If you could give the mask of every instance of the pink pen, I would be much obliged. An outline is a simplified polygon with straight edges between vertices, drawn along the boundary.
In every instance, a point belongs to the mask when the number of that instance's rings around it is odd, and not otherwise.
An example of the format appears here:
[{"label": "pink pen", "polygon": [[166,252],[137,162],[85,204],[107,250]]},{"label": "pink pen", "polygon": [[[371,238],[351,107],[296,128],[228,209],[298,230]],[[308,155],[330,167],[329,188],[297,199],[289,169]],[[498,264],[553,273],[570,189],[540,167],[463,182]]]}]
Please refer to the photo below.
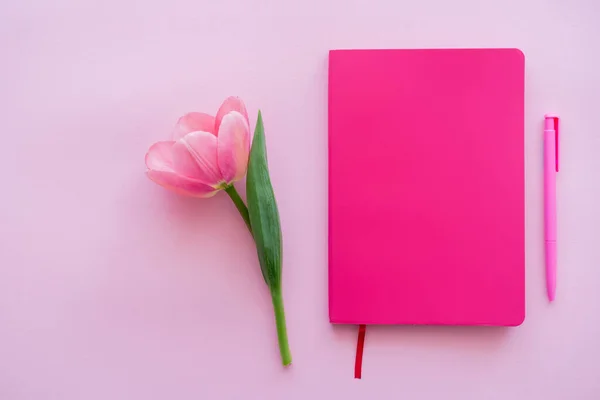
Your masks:
[{"label": "pink pen", "polygon": [[558,153],[559,143],[559,120],[557,116],[546,115],[544,123],[544,195],[545,247],[546,274],[548,299],[552,302],[555,298],[556,284],[557,254],[556,242],[557,234],[556,193],[556,174],[559,169]]}]

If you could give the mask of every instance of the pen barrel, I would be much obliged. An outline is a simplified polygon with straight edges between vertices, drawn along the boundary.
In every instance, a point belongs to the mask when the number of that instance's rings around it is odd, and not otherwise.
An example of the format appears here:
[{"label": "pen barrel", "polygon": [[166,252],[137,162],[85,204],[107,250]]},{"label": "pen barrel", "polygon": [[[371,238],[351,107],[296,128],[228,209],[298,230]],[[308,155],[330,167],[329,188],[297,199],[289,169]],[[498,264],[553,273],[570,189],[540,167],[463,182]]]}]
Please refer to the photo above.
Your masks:
[{"label": "pen barrel", "polygon": [[545,231],[545,241],[556,241],[556,187],[555,152],[556,148],[555,135],[555,130],[544,130],[544,209]]}]

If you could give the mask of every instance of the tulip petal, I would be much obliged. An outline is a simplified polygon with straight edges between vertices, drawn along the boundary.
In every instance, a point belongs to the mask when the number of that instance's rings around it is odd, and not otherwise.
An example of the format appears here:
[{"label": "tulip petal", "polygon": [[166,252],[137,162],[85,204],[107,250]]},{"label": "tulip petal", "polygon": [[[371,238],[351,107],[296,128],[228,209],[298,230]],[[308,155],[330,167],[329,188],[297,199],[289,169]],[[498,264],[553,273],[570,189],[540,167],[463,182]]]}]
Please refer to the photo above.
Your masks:
[{"label": "tulip petal", "polygon": [[218,132],[218,164],[224,180],[228,183],[240,180],[245,175],[247,167],[250,148],[250,134],[247,120],[243,115],[236,111],[232,111],[224,116]]},{"label": "tulip petal", "polygon": [[175,172],[180,175],[196,180],[213,187],[219,186],[223,181],[222,175],[219,169],[217,158],[217,137],[209,132],[191,132],[173,144],[173,163]]},{"label": "tulip petal", "polygon": [[216,116],[214,132],[218,135],[219,129],[222,122],[223,117],[232,111],[236,111],[242,115],[248,124],[248,116],[247,111],[245,105],[242,100],[238,97],[231,96],[226,99],[222,104],[219,109]]},{"label": "tulip petal", "polygon": [[212,187],[195,180],[178,175],[173,172],[157,170],[148,170],[147,175],[150,179],[161,186],[178,194],[196,197],[200,197],[205,198],[214,196],[219,191]]},{"label": "tulip petal", "polygon": [[173,132],[173,140],[177,141],[189,133],[197,131],[202,131],[216,134],[215,125],[215,117],[204,113],[196,112],[190,112],[181,117],[177,122]]},{"label": "tulip petal", "polygon": [[146,155],[145,162],[148,169],[162,171],[173,171],[172,147],[175,142],[173,141],[163,141],[155,143],[151,146]]}]

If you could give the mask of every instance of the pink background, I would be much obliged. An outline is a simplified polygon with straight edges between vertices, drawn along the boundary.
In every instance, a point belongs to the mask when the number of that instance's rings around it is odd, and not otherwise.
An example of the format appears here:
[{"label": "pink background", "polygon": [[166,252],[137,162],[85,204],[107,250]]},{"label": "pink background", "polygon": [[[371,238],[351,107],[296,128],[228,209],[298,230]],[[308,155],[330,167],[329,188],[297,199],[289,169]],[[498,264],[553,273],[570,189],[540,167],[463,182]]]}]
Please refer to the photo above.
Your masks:
[{"label": "pink background", "polygon": [[[384,398],[427,399],[596,399],[600,397],[600,312],[600,259],[598,229],[600,225],[600,133],[597,118],[600,102],[600,6],[596,0],[413,1],[335,0],[273,1],[4,0],[0,6],[0,131],[2,135],[0,223],[0,400],[58,399],[304,399],[318,396],[348,399]],[[352,379],[356,328],[331,326],[327,320],[326,149],[326,85],[327,51],[332,48],[455,47],[520,47],[526,55],[526,214],[527,318],[517,329],[409,327],[377,327],[368,329],[362,381]],[[254,246],[232,204],[224,195],[200,202],[174,196],[145,179],[144,152],[153,141],[164,139],[179,115],[190,110],[215,111],[223,97],[232,94],[243,96],[253,116],[260,105],[265,117],[270,164],[284,231],[284,290],[294,365],[285,371],[279,364],[270,301],[257,264]],[[542,236],[542,115],[551,110],[563,117],[559,182],[559,278],[556,304],[548,305],[545,294]]]}]

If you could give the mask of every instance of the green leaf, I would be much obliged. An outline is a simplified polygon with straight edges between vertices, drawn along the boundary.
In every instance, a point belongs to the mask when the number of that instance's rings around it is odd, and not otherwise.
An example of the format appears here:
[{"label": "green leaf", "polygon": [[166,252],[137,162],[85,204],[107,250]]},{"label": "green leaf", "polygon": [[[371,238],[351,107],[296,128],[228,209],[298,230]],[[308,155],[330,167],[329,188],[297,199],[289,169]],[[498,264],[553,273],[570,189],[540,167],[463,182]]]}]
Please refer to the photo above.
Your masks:
[{"label": "green leaf", "polygon": [[286,366],[291,364],[292,358],[288,341],[281,283],[282,255],[282,237],[278,210],[270,178],[268,167],[263,123],[261,112],[259,111],[252,145],[249,160],[246,184],[246,192],[251,230],[256,244],[259,261],[263,277],[270,290],[275,316],[278,340],[282,364]]},{"label": "green leaf", "polygon": [[264,278],[271,291],[281,288],[282,248],[282,238],[279,214],[268,169],[264,129],[261,112],[259,111],[249,159],[246,186],[246,192],[250,222],[257,249],[260,266]]}]

